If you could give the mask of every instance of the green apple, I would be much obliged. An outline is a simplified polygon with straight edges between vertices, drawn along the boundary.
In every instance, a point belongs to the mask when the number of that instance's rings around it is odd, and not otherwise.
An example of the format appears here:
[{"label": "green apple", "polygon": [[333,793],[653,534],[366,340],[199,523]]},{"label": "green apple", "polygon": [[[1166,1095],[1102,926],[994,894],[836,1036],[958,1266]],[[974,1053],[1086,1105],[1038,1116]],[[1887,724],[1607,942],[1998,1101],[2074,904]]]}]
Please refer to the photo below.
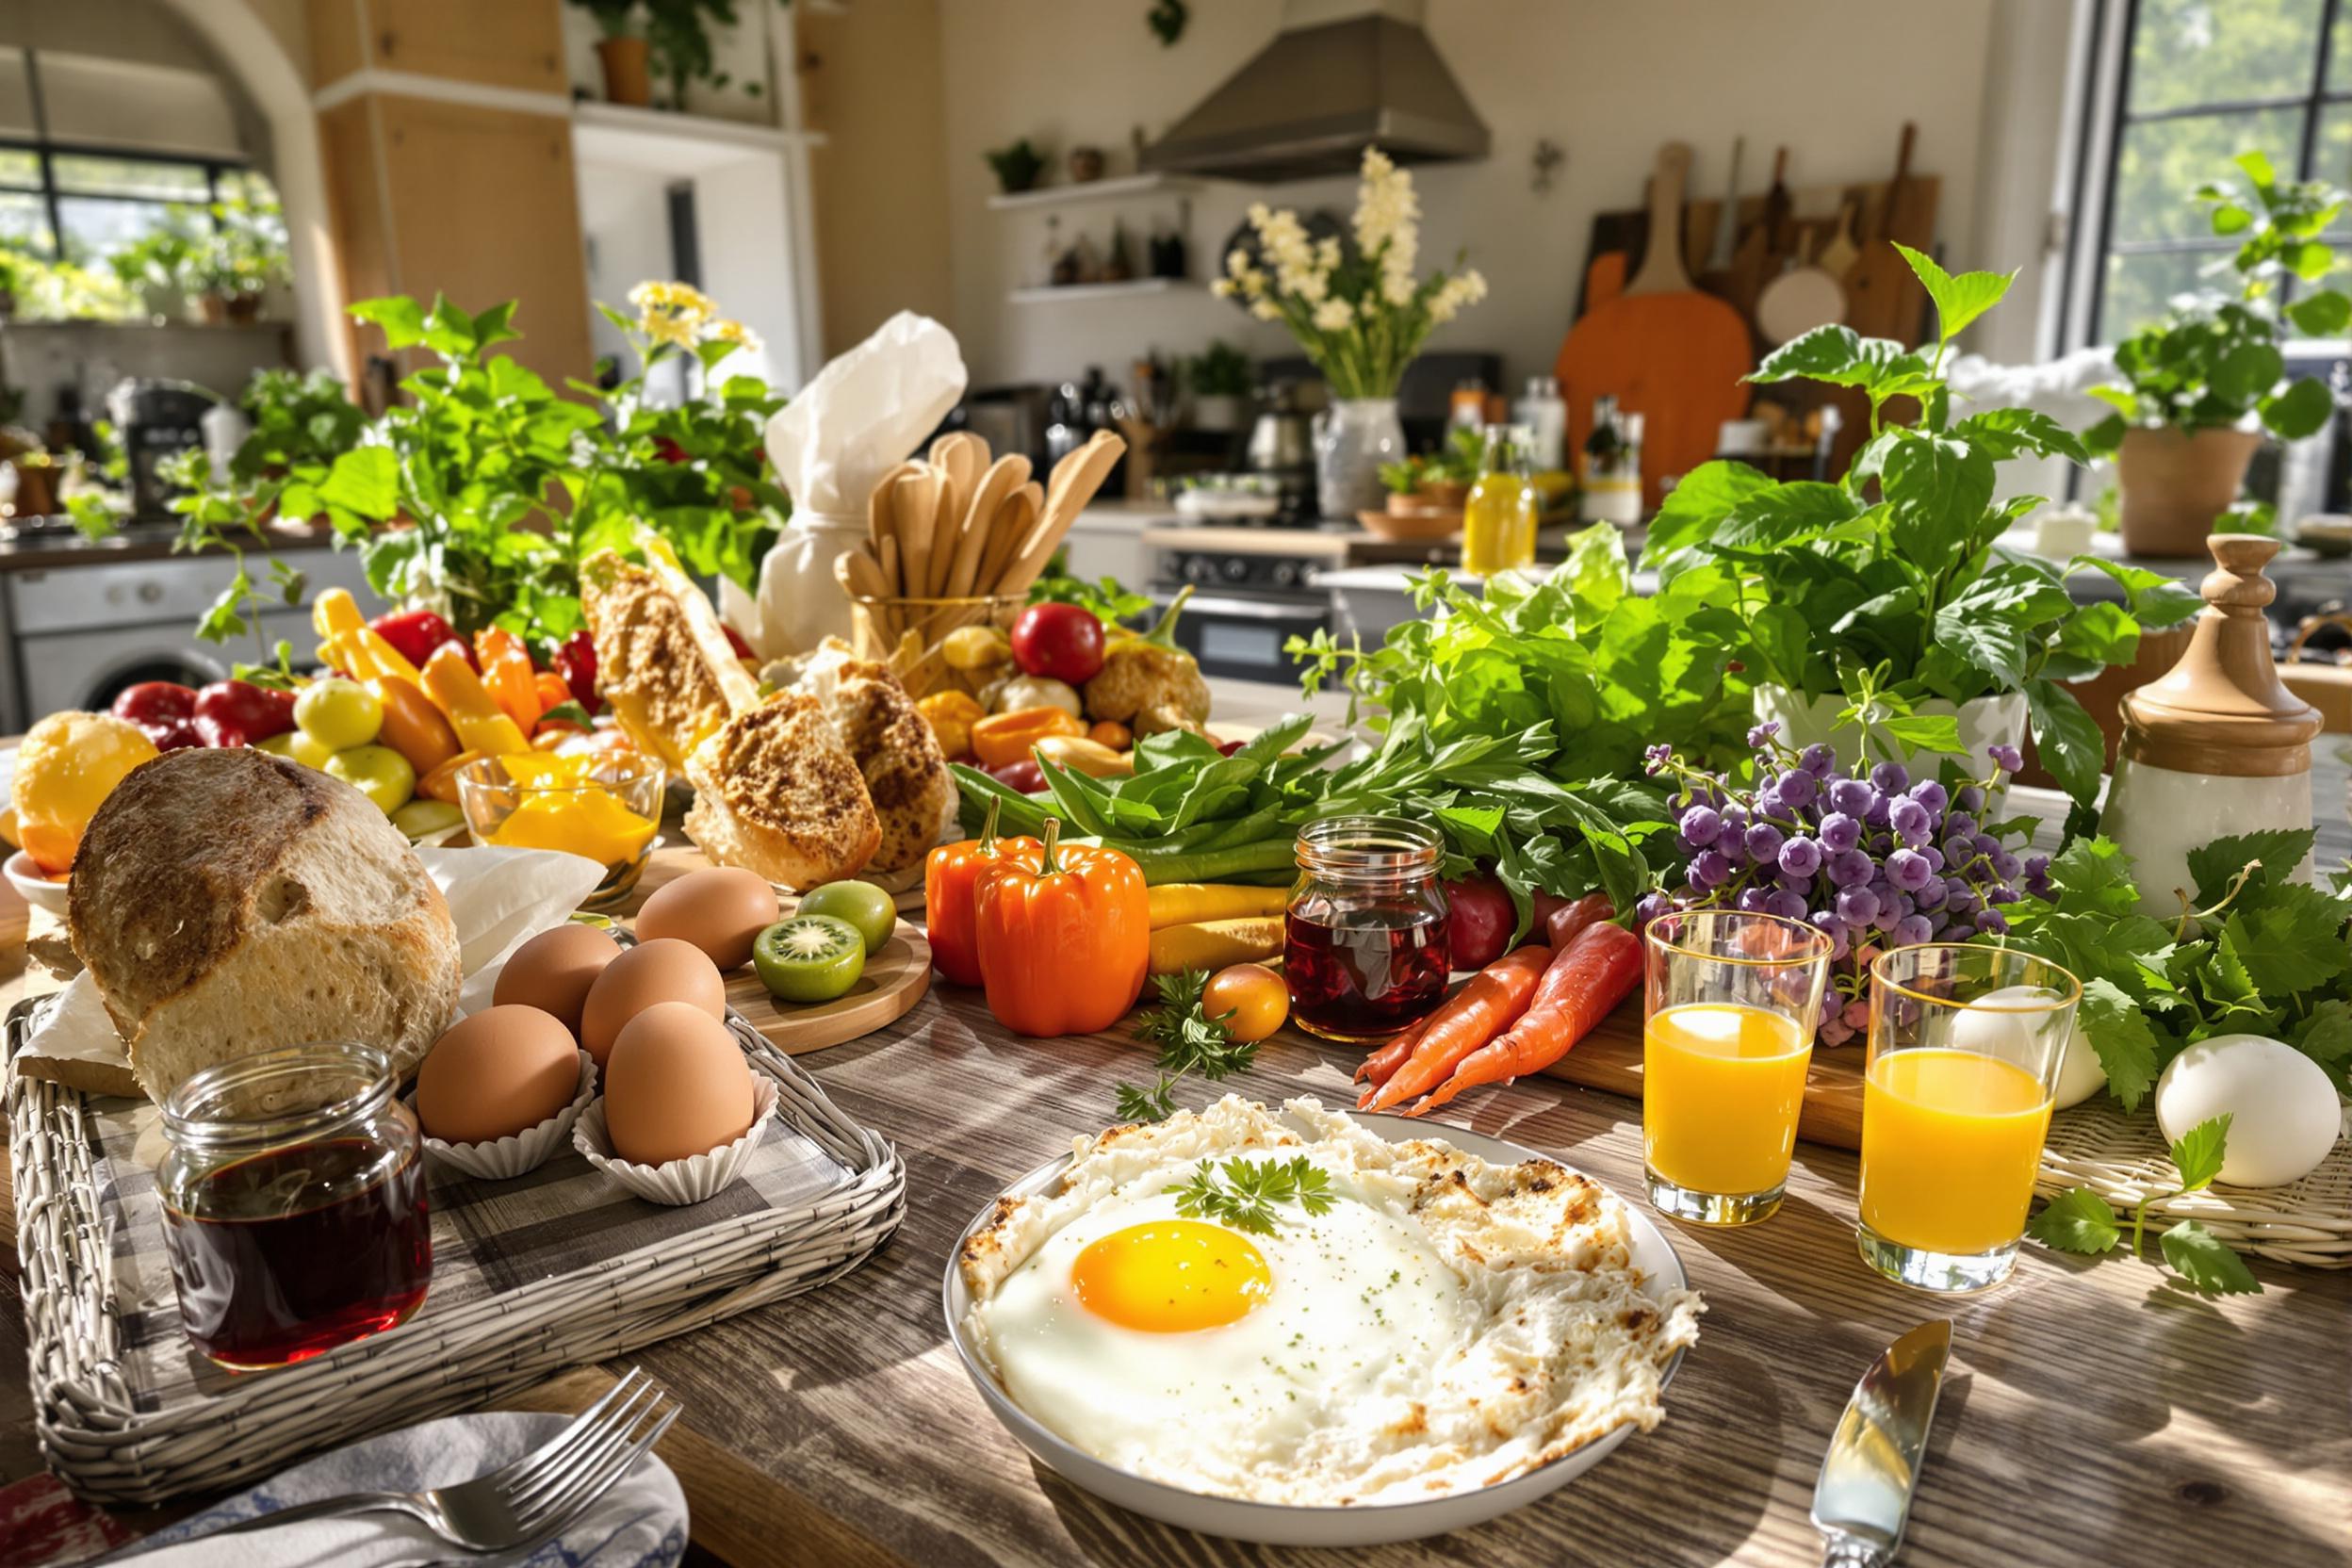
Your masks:
[{"label": "green apple", "polygon": [[389,816],[411,799],[416,782],[415,769],[403,756],[386,745],[364,744],[336,751],[326,762],[324,772],[357,789]]},{"label": "green apple", "polygon": [[338,753],[368,745],[376,740],[382,727],[383,708],[379,698],[356,682],[339,678],[326,678],[312,682],[302,694],[295,705],[295,719],[300,729],[329,751]]}]

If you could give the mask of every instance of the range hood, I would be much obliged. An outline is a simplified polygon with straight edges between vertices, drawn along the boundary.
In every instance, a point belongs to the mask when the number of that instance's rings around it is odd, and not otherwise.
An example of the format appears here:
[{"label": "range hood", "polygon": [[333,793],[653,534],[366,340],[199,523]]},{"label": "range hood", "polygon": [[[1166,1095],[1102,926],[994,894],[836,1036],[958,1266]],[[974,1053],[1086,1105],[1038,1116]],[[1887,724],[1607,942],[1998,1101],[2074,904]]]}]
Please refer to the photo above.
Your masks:
[{"label": "range hood", "polygon": [[1377,145],[1400,164],[1484,157],[1491,136],[1422,27],[1418,5],[1342,3],[1337,0],[1289,0],[1282,30],[1268,45],[1140,155],[1142,169],[1266,183],[1355,172],[1365,147]]}]

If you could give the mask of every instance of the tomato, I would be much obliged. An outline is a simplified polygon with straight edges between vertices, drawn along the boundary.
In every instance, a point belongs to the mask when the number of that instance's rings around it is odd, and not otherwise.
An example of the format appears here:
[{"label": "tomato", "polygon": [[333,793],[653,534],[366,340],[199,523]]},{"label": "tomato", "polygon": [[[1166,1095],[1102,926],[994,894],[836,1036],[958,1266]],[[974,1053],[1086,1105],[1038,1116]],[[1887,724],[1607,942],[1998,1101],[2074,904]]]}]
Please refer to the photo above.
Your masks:
[{"label": "tomato", "polygon": [[207,745],[246,745],[294,728],[295,694],[237,680],[226,680],[208,684],[196,694],[192,709],[197,729]]},{"label": "tomato", "polygon": [[1202,1014],[1209,1019],[1221,1019],[1234,1040],[1247,1043],[1265,1039],[1282,1026],[1289,1012],[1289,998],[1285,982],[1261,964],[1240,963],[1222,969],[1210,978],[1202,993]]},{"label": "tomato", "polygon": [[417,609],[389,612],[369,623],[371,628],[413,664],[420,668],[442,644],[455,639],[457,635],[446,619],[432,610]]},{"label": "tomato", "polygon": [[159,751],[163,752],[220,743],[208,743],[204,737],[202,723],[191,717],[139,726]]},{"label": "tomato", "polygon": [[172,681],[141,681],[123,690],[115,699],[110,710],[114,715],[146,729],[193,718],[196,694],[191,688]]},{"label": "tomato", "polygon": [[1449,961],[1456,972],[1481,970],[1503,956],[1516,923],[1516,907],[1501,883],[1490,875],[1480,874],[1443,884],[1449,912],[1448,928]]},{"label": "tomato", "polygon": [[550,662],[554,672],[561,677],[569,690],[572,697],[592,714],[596,713],[598,703],[596,687],[596,661],[593,640],[589,632],[583,629],[572,633],[554,652]]},{"label": "tomato", "polygon": [[1081,685],[1101,672],[1105,659],[1106,639],[1101,620],[1090,611],[1073,604],[1043,603],[1025,607],[1011,628],[1010,640],[1015,662],[1025,674],[1061,680],[1073,686]]},{"label": "tomato", "polygon": [[1041,769],[1033,759],[1023,758],[985,771],[1000,782],[1022,793],[1034,794],[1042,792],[1047,789]]}]

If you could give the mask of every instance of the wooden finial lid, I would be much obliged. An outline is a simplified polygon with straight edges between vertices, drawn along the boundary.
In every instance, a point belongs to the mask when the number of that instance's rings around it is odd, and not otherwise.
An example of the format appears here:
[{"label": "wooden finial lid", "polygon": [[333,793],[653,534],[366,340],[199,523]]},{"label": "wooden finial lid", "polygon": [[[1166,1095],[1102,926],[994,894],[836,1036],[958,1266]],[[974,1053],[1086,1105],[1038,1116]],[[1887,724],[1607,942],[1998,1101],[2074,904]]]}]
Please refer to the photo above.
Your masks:
[{"label": "wooden finial lid", "polygon": [[2239,777],[2288,776],[2311,770],[2310,743],[2324,726],[2320,712],[2289,691],[2279,678],[2264,611],[2278,592],[2262,570],[2280,548],[2279,541],[2259,534],[2213,534],[2207,542],[2217,566],[2199,585],[2207,606],[2197,618],[2189,645],[2172,671],[2124,696],[2121,756],[2173,771]]}]

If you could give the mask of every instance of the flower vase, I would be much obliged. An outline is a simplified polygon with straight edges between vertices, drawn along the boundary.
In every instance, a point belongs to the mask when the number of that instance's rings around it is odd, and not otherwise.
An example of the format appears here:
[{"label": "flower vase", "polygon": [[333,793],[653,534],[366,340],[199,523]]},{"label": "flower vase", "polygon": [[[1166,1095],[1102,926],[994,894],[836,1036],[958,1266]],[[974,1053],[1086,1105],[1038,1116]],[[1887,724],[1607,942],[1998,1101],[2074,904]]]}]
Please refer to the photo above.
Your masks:
[{"label": "flower vase", "polygon": [[1318,419],[1315,441],[1318,509],[1326,519],[1353,519],[1359,512],[1380,509],[1384,504],[1385,491],[1379,473],[1382,464],[1402,463],[1408,452],[1395,398],[1341,399]]}]

